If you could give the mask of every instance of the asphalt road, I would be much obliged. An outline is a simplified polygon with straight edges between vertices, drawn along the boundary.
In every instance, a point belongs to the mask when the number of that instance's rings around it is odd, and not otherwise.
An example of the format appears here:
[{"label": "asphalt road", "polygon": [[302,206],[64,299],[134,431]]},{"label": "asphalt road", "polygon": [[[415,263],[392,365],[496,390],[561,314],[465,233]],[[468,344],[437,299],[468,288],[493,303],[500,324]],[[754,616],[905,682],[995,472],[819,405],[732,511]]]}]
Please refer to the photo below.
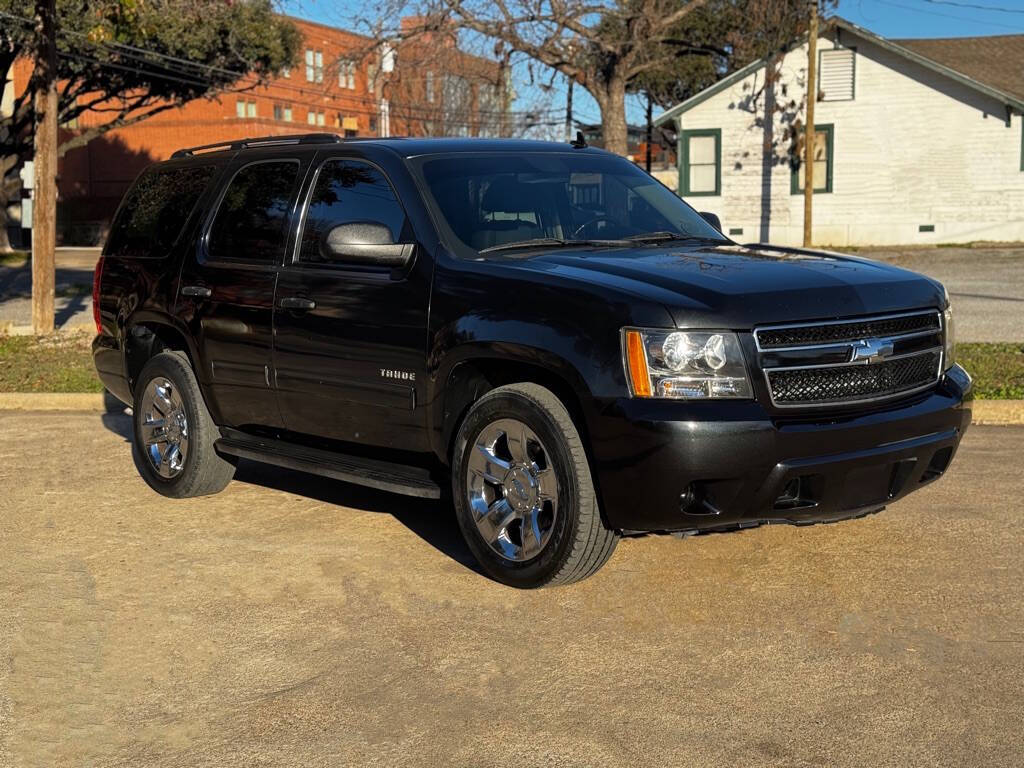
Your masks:
[{"label": "asphalt road", "polygon": [[929,275],[941,281],[950,293],[953,308],[958,340],[976,342],[1024,342],[1024,248],[1018,247],[964,248],[951,247],[898,250],[875,249],[860,254]]},{"label": "asphalt road", "polygon": [[[859,251],[860,255],[887,261],[940,279],[951,292],[957,323],[958,338],[962,341],[1001,341],[1018,342],[1024,340],[1024,248],[995,247],[991,248],[938,248]],[[97,249],[60,249],[58,253],[56,316],[57,327],[91,326],[91,285],[93,269],[98,253]],[[0,330],[5,324],[28,325],[31,321],[31,273],[29,265],[15,268],[0,265]]]},{"label": "asphalt road", "polygon": [[153,494],[134,473],[121,415],[0,413],[0,765],[256,766],[260,765],[559,766],[1019,766],[1024,758],[1024,535],[1020,526],[1024,428],[973,427],[947,477],[874,517],[827,526],[769,528],[683,540],[659,537],[625,541],[600,574],[572,587],[524,593],[500,586],[475,572],[450,513],[439,506],[250,464],[221,496],[173,502]]}]

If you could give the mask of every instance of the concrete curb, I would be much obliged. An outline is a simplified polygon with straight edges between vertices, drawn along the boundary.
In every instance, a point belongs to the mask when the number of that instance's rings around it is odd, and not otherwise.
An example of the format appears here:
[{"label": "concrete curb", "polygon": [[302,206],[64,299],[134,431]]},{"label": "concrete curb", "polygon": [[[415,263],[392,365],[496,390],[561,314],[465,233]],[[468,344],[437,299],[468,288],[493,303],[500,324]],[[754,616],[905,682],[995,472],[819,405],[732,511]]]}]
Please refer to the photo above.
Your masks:
[{"label": "concrete curb", "polygon": [[1024,425],[1024,400],[974,400],[972,406],[972,423],[976,424],[999,425]]},{"label": "concrete curb", "polygon": [[0,393],[0,411],[8,410],[21,411],[68,411],[107,412],[103,393]]},{"label": "concrete curb", "polygon": [[[103,393],[0,393],[0,411],[64,411],[107,412]],[[972,423],[990,425],[1024,425],[1024,400],[974,400],[972,406],[973,416]]]}]

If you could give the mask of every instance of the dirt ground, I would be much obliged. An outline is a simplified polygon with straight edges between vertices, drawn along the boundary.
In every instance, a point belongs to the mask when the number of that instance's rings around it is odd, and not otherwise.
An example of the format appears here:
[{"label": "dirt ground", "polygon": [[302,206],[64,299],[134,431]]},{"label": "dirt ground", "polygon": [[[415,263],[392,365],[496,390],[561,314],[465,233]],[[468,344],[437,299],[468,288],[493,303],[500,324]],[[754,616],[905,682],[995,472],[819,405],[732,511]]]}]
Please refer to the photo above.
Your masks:
[{"label": "dirt ground", "polygon": [[439,506],[246,463],[224,494],[203,499],[173,502],[153,494],[134,473],[121,415],[0,413],[0,765],[295,766],[809,766],[1020,765],[1024,759],[1024,590],[1024,538],[1020,524],[1022,428],[973,427],[947,477],[882,513],[862,520],[808,528],[775,527],[682,540],[662,536],[625,541],[602,572],[576,586],[523,593],[497,585],[475,571],[450,512]]}]

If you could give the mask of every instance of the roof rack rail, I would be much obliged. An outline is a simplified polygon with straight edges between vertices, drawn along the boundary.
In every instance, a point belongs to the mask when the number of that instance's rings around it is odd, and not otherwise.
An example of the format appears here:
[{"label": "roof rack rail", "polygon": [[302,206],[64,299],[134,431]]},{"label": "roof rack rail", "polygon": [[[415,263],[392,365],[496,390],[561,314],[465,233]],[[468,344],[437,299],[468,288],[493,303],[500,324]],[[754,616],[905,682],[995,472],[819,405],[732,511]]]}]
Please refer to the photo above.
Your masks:
[{"label": "roof rack rail", "polygon": [[172,159],[177,158],[190,157],[201,152],[223,149],[238,150],[255,147],[297,144],[320,144],[339,143],[343,140],[339,135],[331,133],[307,133],[259,137],[230,141],[219,142],[176,150],[171,156]]}]

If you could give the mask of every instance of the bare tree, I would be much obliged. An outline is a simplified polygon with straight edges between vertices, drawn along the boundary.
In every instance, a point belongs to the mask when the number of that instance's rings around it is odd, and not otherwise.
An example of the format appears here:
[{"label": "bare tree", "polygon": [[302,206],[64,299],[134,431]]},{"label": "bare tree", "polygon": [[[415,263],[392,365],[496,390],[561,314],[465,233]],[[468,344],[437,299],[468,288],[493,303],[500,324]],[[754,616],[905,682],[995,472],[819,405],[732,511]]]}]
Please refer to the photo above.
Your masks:
[{"label": "bare tree", "polygon": [[[683,55],[727,55],[725,50],[712,45],[692,42],[679,34],[685,20],[711,0],[618,0],[605,3],[588,0],[423,0],[424,4],[418,8],[419,24],[394,33],[403,39],[436,33],[439,28],[465,30],[493,41],[498,58],[515,51],[566,76],[591,94],[600,108],[605,148],[623,155],[627,150],[625,97],[630,82],[650,70],[656,69]],[[394,18],[395,8],[384,12]],[[409,6],[397,0],[405,11]]]}]

